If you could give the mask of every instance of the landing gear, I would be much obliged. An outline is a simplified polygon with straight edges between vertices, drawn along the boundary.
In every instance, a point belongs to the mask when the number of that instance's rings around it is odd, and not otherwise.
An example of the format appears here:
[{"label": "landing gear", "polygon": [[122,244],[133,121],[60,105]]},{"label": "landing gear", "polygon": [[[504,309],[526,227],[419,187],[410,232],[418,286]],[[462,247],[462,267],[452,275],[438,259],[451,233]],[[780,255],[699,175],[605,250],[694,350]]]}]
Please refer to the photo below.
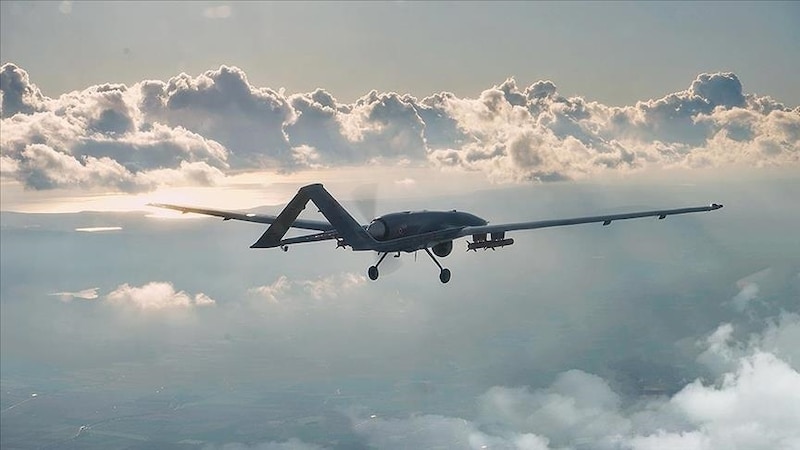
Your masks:
[{"label": "landing gear", "polygon": [[[442,283],[448,283],[451,278],[451,272],[448,268],[443,268],[436,258],[431,252],[428,248],[424,248],[425,252],[430,256],[433,261],[440,269],[440,273],[439,278]],[[379,276],[379,271],[378,267],[388,254],[383,252],[375,265],[369,267],[367,273],[370,280],[377,280]],[[401,253],[397,252],[394,256],[399,257]]]},{"label": "landing gear", "polygon": [[424,248],[425,251],[439,268],[440,270],[440,274],[439,278],[442,283],[448,283],[451,277],[451,273],[449,269],[443,268],[428,248]]},{"label": "landing gear", "polygon": [[450,280],[451,276],[451,274],[450,270],[445,268],[441,270],[439,278],[442,283],[446,283]]},{"label": "landing gear", "polygon": [[389,253],[383,253],[376,264],[368,268],[368,276],[372,281],[376,280],[379,276],[379,272],[378,267],[387,255]]}]

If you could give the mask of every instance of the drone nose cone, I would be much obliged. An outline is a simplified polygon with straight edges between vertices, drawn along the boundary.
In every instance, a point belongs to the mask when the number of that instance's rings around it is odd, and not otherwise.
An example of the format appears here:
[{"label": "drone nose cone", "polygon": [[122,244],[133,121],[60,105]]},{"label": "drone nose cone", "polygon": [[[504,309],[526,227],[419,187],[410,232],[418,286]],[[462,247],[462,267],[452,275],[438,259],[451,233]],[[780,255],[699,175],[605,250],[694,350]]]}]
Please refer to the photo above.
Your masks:
[{"label": "drone nose cone", "polygon": [[713,203],[711,206],[712,210],[715,210],[723,208],[723,205],[721,204]]}]

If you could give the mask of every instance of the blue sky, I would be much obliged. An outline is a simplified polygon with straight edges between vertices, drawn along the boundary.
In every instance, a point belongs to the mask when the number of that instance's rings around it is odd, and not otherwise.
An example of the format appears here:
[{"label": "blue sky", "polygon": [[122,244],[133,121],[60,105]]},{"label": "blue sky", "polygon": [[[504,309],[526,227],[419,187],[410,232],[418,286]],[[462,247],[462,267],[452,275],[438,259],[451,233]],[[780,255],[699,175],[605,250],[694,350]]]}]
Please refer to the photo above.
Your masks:
[{"label": "blue sky", "polygon": [[13,62],[27,70],[45,94],[52,96],[104,82],[133,84],[143,79],[165,79],[183,71],[193,75],[226,63],[243,68],[254,85],[288,89],[289,94],[325,88],[341,101],[350,102],[372,89],[426,96],[443,90],[470,97],[512,75],[523,85],[543,79],[552,79],[565,95],[579,95],[617,107],[660,96],[681,89],[700,72],[736,72],[749,91],[772,96],[792,106],[800,105],[800,90],[795,75],[800,72],[800,7],[794,2],[394,2],[18,2],[2,2],[2,62]]}]

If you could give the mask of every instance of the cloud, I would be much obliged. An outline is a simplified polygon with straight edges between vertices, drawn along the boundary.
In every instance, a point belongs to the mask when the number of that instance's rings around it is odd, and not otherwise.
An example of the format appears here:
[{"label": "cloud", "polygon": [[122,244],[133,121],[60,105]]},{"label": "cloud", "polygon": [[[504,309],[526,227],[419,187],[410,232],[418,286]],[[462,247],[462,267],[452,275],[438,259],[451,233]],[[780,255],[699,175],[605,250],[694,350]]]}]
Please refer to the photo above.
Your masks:
[{"label": "cloud", "polygon": [[[55,100],[12,102],[10,109],[19,111],[3,120],[3,131],[0,142],[4,166],[2,174],[20,180],[27,188],[44,189],[79,187],[87,189],[102,188],[126,192],[148,191],[163,185],[212,185],[224,178],[228,153],[222,145],[181,127],[170,127],[157,122],[146,122],[136,105],[138,93],[120,85],[97,85],[80,92],[66,94]],[[22,113],[33,108],[39,108],[36,114]],[[39,90],[21,89],[27,93]],[[9,72],[7,64],[2,71]],[[28,79],[26,74],[18,79]]]},{"label": "cloud", "polygon": [[735,283],[740,290],[733,298],[730,303],[738,313],[744,312],[748,307],[750,302],[758,298],[760,289],[758,283],[761,282],[771,274],[771,268],[767,268],[742,278]]},{"label": "cloud", "polygon": [[13,116],[18,113],[29,114],[43,110],[45,107],[45,98],[37,87],[30,82],[27,72],[13,64],[8,63],[0,66],[0,93],[2,91],[0,116],[4,118]]},{"label": "cloud", "polygon": [[98,292],[99,288],[95,287],[75,292],[55,292],[48,295],[54,296],[58,296],[62,302],[69,302],[73,299],[77,298],[85,300],[94,300],[98,298]]},{"label": "cloud", "polygon": [[[365,438],[368,444],[380,448],[440,448],[577,449],[581,448],[646,450],[667,448],[756,450],[798,448],[800,441],[800,373],[800,355],[796,343],[800,337],[800,314],[785,310],[774,316],[762,315],[766,309],[746,310],[732,322],[723,323],[698,342],[700,351],[696,361],[710,370],[709,374],[685,382],[670,394],[647,395],[618,393],[610,381],[586,371],[574,369],[557,373],[550,385],[534,388],[527,386],[493,386],[476,398],[477,415],[468,418],[431,414],[389,418],[363,410],[349,412],[354,431]],[[755,281],[765,282],[764,294],[769,296],[780,283],[766,283],[772,277],[785,281],[773,268],[766,268],[740,279],[738,285],[742,288]]]},{"label": "cloud", "polygon": [[458,418],[454,418],[437,415],[421,415],[405,419],[388,419],[376,417],[355,419],[354,430],[366,438],[370,447],[385,449],[417,448],[440,449],[500,449],[549,450],[548,439],[528,433],[511,433],[506,436],[498,436],[482,431],[477,424]]},{"label": "cloud", "polygon": [[738,364],[740,360],[748,355],[760,352],[765,352],[776,355],[789,364],[796,370],[800,370],[800,352],[794,344],[796,338],[800,338],[800,316],[795,312],[784,312],[775,317],[765,320],[766,325],[760,333],[752,333],[744,342],[736,339],[735,333],[737,327],[730,323],[723,323],[705,339],[699,343],[705,350],[697,356],[698,362],[711,369],[713,373],[718,375],[731,370]]},{"label": "cloud", "polygon": [[597,376],[578,370],[572,370],[560,374],[549,388],[533,392],[525,388],[493,387],[479,399],[481,423],[492,429],[502,430],[500,434],[524,433],[547,437],[547,440],[557,447],[568,445],[575,442],[593,442],[600,447],[613,445],[614,436],[627,434],[632,426],[629,419],[622,416],[620,411],[621,399],[604,380]]},{"label": "cloud", "polygon": [[97,232],[118,231],[122,230],[122,227],[114,226],[102,226],[100,227],[83,227],[75,228],[75,231],[80,232],[93,233]]},{"label": "cloud", "polygon": [[709,438],[713,448],[791,448],[800,444],[800,433],[795,425],[800,422],[800,374],[785,362],[772,354],[758,352],[741,360],[736,371],[725,375],[718,385],[706,385],[698,380],[687,386],[670,400],[670,404],[686,417],[695,427]]},{"label": "cloud", "polygon": [[[427,258],[406,266],[402,272],[373,283],[359,277],[373,255],[330,253],[323,247],[299,247],[278,259],[245,249],[253,230],[244,225],[224,240],[220,230],[197,223],[155,224],[137,217],[3,214],[3,256],[15,263],[3,266],[3,366],[12,372],[17,361],[34,367],[18,374],[39,376],[42,363],[77,374],[64,380],[75,388],[103,379],[131,400],[121,403],[94,389],[73,401],[83,404],[117,405],[120,416],[149,404],[172,414],[174,427],[200,426],[198,412],[214,410],[208,417],[228,417],[233,428],[216,442],[240,441],[252,447],[268,436],[282,442],[291,437],[331,447],[418,448],[669,448],[791,448],[797,432],[772,418],[757,401],[768,402],[791,418],[798,360],[798,268],[792,239],[798,211],[787,207],[796,192],[783,180],[761,175],[708,180],[698,173],[688,186],[671,179],[654,186],[566,185],[465,192],[441,201],[470,205],[497,220],[508,220],[524,209],[534,216],[556,217],[609,204],[667,204],[686,197],[711,198],[721,190],[738,200],[719,226],[684,218],[656,232],[649,224],[626,223],[624,229],[597,227],[524,237],[508,250],[474,259],[471,253],[453,252],[446,265],[459,271],[458,283],[442,286],[430,272],[435,268]],[[131,292],[161,278],[165,269],[171,274],[164,299],[185,291],[179,306],[144,312],[129,299],[113,304],[105,297],[112,291]],[[61,302],[38,294],[49,282],[48,293],[101,285],[98,301]],[[758,294],[740,313],[729,303],[749,281],[759,284]],[[96,236],[72,232],[76,226],[111,224],[121,224],[127,232]],[[215,307],[185,306],[201,292],[218,301]],[[143,422],[135,419],[120,424],[120,433],[141,427]],[[339,411],[361,406],[364,410],[343,421]],[[396,204],[400,210],[419,202],[411,199]],[[724,429],[742,444],[725,441]],[[347,265],[356,273],[329,271]],[[150,387],[168,386],[155,397]],[[92,258],[76,258],[75,248]]]},{"label": "cloud", "polygon": [[203,10],[203,16],[210,19],[225,19],[230,17],[232,12],[232,8],[228,5],[217,5],[219,6],[208,7]]},{"label": "cloud", "polygon": [[[3,176],[19,180],[29,188],[104,187],[115,190],[150,190],[162,183],[215,183],[231,171],[270,170],[278,172],[359,164],[406,164],[481,172],[494,181],[551,181],[586,178],[599,173],[634,171],[654,167],[775,167],[800,164],[800,108],[792,109],[771,98],[745,93],[740,79],[733,73],[700,73],[686,90],[627,106],[611,107],[579,97],[563,97],[553,82],[546,79],[521,88],[513,78],[469,98],[460,98],[446,91],[421,99],[396,93],[372,91],[352,103],[342,103],[324,89],[290,95],[251,84],[243,70],[228,65],[193,76],[183,73],[165,81],[147,79],[131,86],[102,84],[51,99],[43,96],[24,70],[10,63],[1,69],[3,137],[0,147],[4,165]],[[32,172],[28,147],[40,145],[74,160]],[[148,177],[150,170],[184,171],[183,163],[206,166],[206,176]],[[114,177],[51,174],[68,166],[72,172],[115,172]],[[206,9],[219,18],[226,5]]]},{"label": "cloud", "polygon": [[195,307],[201,307],[215,305],[215,301],[202,292],[192,296],[183,291],[176,291],[171,283],[163,282],[151,282],[139,287],[133,287],[126,283],[119,286],[106,296],[106,301],[112,304],[147,311],[174,310],[189,309]]},{"label": "cloud", "polygon": [[273,303],[280,303],[281,299],[303,296],[309,296],[316,300],[333,299],[337,298],[344,293],[348,292],[365,283],[366,279],[364,276],[352,273],[342,273],[340,274],[320,277],[312,280],[297,280],[293,281],[284,275],[280,276],[276,281],[269,285],[260,286],[249,289],[250,293],[268,300]]},{"label": "cloud", "polygon": [[663,397],[624,405],[622,398],[600,377],[577,370],[562,372],[549,387],[532,391],[527,388],[493,387],[477,399],[480,413],[476,420],[430,415],[388,419],[351,414],[354,430],[366,438],[369,444],[381,448],[517,448],[553,449],[590,447],[600,449],[656,449],[671,448],[694,449],[757,449],[794,448],[800,444],[800,430],[795,426],[800,420],[800,373],[772,353],[756,351],[741,358],[734,370],[723,374],[716,383],[705,383],[698,379],[686,386],[670,398]]},{"label": "cloud", "polygon": [[268,442],[249,445],[240,443],[230,443],[219,446],[208,445],[203,447],[203,450],[320,450],[325,448],[314,444],[307,443],[295,438],[293,438],[283,442]]},{"label": "cloud", "polygon": [[71,14],[72,10],[73,2],[69,0],[62,0],[59,4],[59,11],[63,14],[67,15]]},{"label": "cloud", "polygon": [[295,113],[284,96],[271,89],[252,86],[241,68],[222,66],[218,70],[208,71],[195,78],[183,73],[165,82],[147,81],[133,87],[141,92],[139,104],[145,120],[167,124],[173,127],[182,127],[218,142],[229,150],[229,163],[235,168],[247,168],[282,167],[277,161],[287,162],[291,158],[289,141],[283,130],[284,123],[293,120]]},{"label": "cloud", "polygon": [[339,275],[333,275],[319,278],[315,280],[305,280],[300,282],[304,290],[312,297],[318,300],[328,298],[337,298],[341,294],[357,287],[365,283],[366,277],[352,273],[344,273]]},{"label": "cloud", "polygon": [[292,283],[285,275],[281,275],[276,281],[269,285],[260,286],[249,289],[250,293],[266,299],[273,303],[278,303],[280,298],[288,292],[292,288]]}]

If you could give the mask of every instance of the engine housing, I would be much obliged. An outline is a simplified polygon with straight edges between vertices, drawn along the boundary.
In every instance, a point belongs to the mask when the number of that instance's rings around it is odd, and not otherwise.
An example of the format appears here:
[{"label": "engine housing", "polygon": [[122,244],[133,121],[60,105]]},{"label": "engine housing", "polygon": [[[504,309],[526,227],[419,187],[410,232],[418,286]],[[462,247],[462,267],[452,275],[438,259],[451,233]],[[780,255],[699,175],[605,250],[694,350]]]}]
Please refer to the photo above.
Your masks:
[{"label": "engine housing", "polygon": [[441,257],[445,257],[449,255],[452,251],[453,247],[453,241],[448,241],[441,243],[437,244],[432,247],[432,250],[435,255]]}]

